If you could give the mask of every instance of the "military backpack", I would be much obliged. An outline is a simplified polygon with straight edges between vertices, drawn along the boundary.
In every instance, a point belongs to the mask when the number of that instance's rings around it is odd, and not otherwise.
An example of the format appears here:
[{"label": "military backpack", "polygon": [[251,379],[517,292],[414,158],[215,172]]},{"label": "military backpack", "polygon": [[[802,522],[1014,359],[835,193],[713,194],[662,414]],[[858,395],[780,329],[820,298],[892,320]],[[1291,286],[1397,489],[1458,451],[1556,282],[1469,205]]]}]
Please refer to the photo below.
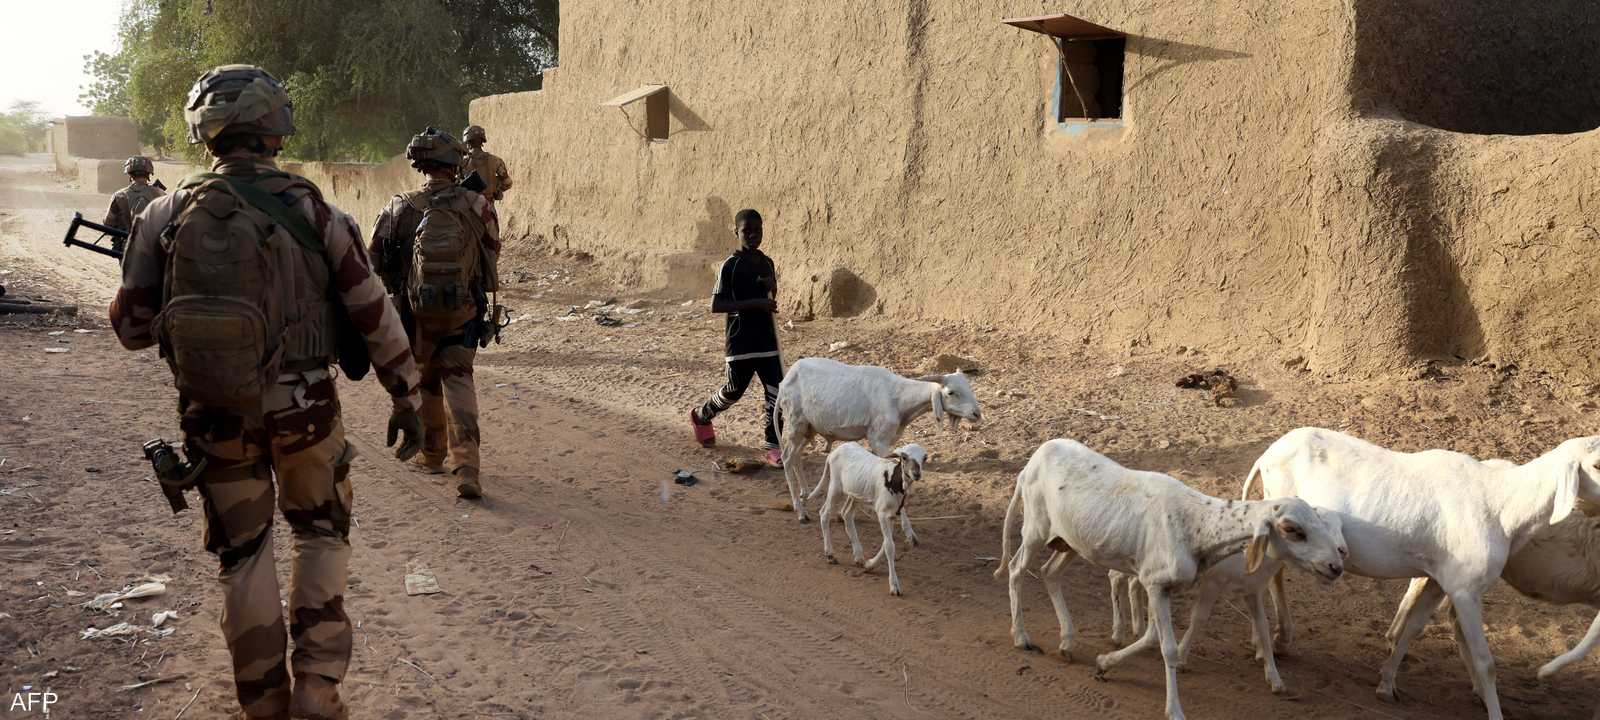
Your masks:
[{"label": "military backpack", "polygon": [[[162,241],[167,257],[163,306],[155,321],[155,334],[182,398],[206,405],[254,415],[262,411],[264,397],[277,381],[294,328],[302,317],[296,276],[304,262],[299,244],[321,255],[321,238],[306,220],[272,194],[254,184],[259,178],[239,178],[206,173],[189,178],[181,185],[190,192],[175,221],[163,231]],[[320,354],[334,351],[321,341],[311,343]]]},{"label": "military backpack", "polygon": [[420,193],[405,199],[407,204],[422,217],[415,230],[406,289],[410,312],[418,328],[434,332],[448,332],[456,329],[480,315],[478,287],[481,271],[481,239],[484,234],[483,220],[474,211],[469,192],[453,186],[433,193]]}]

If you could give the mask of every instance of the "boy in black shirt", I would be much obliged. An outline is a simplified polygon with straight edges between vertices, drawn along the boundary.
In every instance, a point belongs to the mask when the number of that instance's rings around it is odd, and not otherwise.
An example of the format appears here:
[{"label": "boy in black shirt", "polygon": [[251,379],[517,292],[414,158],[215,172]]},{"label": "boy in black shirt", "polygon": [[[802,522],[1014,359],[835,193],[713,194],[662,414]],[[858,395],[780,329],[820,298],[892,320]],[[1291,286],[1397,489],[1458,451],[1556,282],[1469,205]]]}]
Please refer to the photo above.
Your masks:
[{"label": "boy in black shirt", "polygon": [[781,467],[781,458],[773,417],[778,387],[784,375],[778,344],[775,317],[778,310],[775,268],[770,258],[758,250],[763,240],[762,217],[754,209],[743,209],[735,216],[735,233],[742,246],[722,264],[712,298],[712,312],[725,314],[727,381],[704,405],[691,411],[690,418],[696,440],[706,448],[716,444],[712,420],[741,398],[754,375],[758,375],[763,385],[764,396],[766,457],[769,465]]}]

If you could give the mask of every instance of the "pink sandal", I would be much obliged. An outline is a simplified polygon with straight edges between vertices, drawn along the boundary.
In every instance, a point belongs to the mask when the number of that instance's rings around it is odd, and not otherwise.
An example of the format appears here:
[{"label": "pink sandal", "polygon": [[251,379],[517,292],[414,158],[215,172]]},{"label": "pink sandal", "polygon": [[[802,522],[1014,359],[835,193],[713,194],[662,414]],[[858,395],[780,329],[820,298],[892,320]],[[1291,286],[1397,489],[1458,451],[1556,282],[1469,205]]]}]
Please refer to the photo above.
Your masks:
[{"label": "pink sandal", "polygon": [[773,468],[783,468],[783,463],[781,450],[777,448],[773,448],[766,451],[766,461],[769,466]]},{"label": "pink sandal", "polygon": [[695,440],[700,446],[708,448],[713,447],[716,443],[715,432],[712,424],[708,422],[704,423],[700,422],[696,416],[695,410],[690,410],[689,417],[693,429]]}]

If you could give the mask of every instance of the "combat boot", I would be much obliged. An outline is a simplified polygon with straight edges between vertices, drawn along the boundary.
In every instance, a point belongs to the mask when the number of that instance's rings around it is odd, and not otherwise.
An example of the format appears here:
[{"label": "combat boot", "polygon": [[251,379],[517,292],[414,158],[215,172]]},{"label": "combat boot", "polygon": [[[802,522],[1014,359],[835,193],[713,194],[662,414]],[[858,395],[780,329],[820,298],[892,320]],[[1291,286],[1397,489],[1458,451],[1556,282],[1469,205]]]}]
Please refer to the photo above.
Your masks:
[{"label": "combat boot", "polygon": [[295,676],[291,703],[288,717],[294,720],[348,720],[348,710],[340,696],[337,682],[321,675],[309,673]]},{"label": "combat boot", "polygon": [[468,467],[461,467],[456,469],[458,497],[468,499],[477,499],[481,497],[481,486],[479,480],[479,472],[476,468]]}]

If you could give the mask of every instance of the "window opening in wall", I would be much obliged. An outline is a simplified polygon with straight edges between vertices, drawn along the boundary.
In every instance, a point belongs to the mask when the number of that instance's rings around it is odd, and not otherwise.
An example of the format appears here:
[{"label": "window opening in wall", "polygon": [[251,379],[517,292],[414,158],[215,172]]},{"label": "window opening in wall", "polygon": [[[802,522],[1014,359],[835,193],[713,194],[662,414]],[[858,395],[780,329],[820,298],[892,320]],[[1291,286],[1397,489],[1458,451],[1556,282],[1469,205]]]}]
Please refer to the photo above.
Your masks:
[{"label": "window opening in wall", "polygon": [[1122,38],[1076,41],[1056,38],[1059,54],[1057,82],[1059,86],[1056,116],[1058,123],[1077,119],[1093,120],[1121,118],[1124,62],[1126,39]]},{"label": "window opening in wall", "polygon": [[1062,13],[1048,16],[1004,19],[1005,24],[1049,36],[1055,48],[1057,57],[1057,84],[1052,111],[1053,119],[1059,123],[1119,119],[1123,116],[1123,81],[1127,39],[1124,33],[1066,14]]},{"label": "window opening in wall", "polygon": [[[670,121],[670,111],[668,89],[666,85],[646,85],[602,103],[602,107],[618,107],[628,119],[631,126],[649,141],[663,142],[669,139]],[[644,109],[642,130],[627,107],[643,100]]]}]

